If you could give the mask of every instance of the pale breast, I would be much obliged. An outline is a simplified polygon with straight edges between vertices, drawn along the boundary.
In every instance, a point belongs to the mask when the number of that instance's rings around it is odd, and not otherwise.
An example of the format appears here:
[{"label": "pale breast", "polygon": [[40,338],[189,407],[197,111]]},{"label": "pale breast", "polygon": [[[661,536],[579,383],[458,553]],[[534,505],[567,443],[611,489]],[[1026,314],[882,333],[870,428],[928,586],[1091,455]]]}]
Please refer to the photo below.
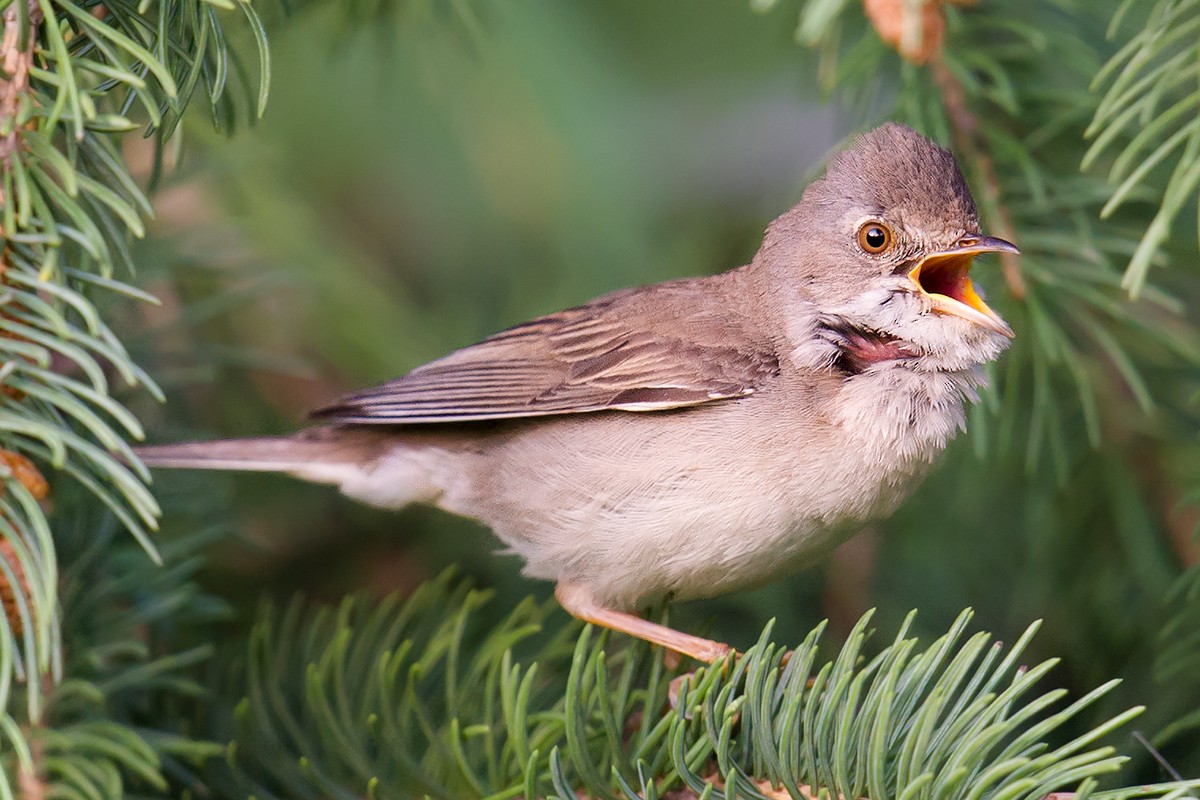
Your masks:
[{"label": "pale breast", "polygon": [[961,424],[963,382],[940,376],[931,384],[904,371],[881,369],[848,379],[819,380],[792,374],[748,398],[689,410],[650,414],[608,413],[560,418],[513,426],[456,453],[444,450],[426,463],[437,464],[438,506],[483,521],[525,562],[528,575],[585,582],[607,603],[630,608],[668,594],[683,598],[709,596],[761,583],[811,563],[867,521],[894,508]]}]

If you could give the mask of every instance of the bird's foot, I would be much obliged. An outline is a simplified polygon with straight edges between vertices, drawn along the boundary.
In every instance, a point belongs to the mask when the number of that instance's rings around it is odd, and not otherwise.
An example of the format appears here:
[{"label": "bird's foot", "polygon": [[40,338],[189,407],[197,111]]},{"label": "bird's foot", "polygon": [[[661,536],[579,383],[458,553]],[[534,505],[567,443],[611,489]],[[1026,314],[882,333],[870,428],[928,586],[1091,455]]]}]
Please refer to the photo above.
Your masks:
[{"label": "bird's foot", "polygon": [[590,589],[581,584],[562,582],[556,587],[556,597],[564,609],[573,616],[586,622],[621,632],[663,647],[670,651],[710,665],[737,651],[727,644],[687,634],[633,615],[608,608],[596,601]]}]

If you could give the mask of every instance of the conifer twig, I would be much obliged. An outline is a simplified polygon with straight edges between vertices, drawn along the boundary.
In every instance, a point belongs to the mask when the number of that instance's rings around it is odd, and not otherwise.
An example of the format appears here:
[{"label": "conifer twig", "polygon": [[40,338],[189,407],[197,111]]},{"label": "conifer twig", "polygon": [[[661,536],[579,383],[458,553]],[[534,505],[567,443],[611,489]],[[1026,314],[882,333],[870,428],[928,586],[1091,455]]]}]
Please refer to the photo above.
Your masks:
[{"label": "conifer twig", "polygon": [[[1000,186],[992,160],[978,144],[978,123],[975,116],[967,106],[966,96],[961,84],[938,53],[930,62],[931,76],[940,93],[942,103],[950,123],[954,146],[963,154],[976,169],[982,181],[982,189],[987,205],[994,209],[995,218],[992,222],[996,235],[1011,241],[1015,240],[1012,220],[1002,201]],[[1017,300],[1023,300],[1027,293],[1027,287],[1016,255],[1009,253],[999,253],[1002,272],[1011,293]]]},{"label": "conifer twig", "polygon": [[40,774],[40,765],[43,759],[43,747],[41,741],[35,738],[30,743],[31,764],[20,766],[18,777],[18,787],[22,800],[45,800],[47,793],[47,784]]},{"label": "conifer twig", "polygon": [[[7,126],[7,132],[0,136],[0,162],[6,165],[20,145],[20,127],[16,122],[21,98],[29,91],[29,73],[37,38],[31,33],[24,47],[20,47],[20,30],[18,6],[15,2],[6,8],[3,15],[4,27],[0,47],[0,63],[4,72],[0,77],[0,130]],[[33,29],[40,25],[43,19],[41,10],[36,2],[30,2],[28,10],[29,28]],[[0,191],[0,203],[5,201]]]}]

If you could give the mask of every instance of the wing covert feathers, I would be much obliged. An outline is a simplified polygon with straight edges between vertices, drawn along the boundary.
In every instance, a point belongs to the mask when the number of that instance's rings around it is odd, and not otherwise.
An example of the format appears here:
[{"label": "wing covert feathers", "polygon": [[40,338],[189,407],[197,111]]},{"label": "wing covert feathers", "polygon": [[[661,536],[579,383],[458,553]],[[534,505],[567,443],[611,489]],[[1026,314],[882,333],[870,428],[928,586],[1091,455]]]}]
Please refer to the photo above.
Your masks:
[{"label": "wing covert feathers", "polygon": [[339,423],[358,424],[442,423],[580,413],[604,410],[651,411],[678,408],[748,395],[780,368],[776,354],[731,325],[720,309],[709,308],[711,295],[685,281],[616,293],[586,304],[520,324],[423,366],[394,381],[349,395],[312,416]]}]

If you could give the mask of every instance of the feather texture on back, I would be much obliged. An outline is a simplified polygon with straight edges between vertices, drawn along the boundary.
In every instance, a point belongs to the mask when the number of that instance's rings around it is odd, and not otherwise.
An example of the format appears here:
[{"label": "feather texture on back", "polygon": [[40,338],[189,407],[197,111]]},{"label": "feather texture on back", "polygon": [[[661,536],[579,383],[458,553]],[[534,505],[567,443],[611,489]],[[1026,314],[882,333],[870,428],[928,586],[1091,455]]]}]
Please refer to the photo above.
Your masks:
[{"label": "feather texture on back", "polygon": [[[751,341],[717,328],[707,337],[688,336],[678,325],[702,328],[715,317],[697,281],[680,281],[655,294],[637,290],[612,293],[585,305],[544,316],[516,326],[418,368],[396,380],[349,395],[312,415],[317,418],[347,424],[445,423],[592,412],[601,410],[654,411],[685,407],[752,394],[765,379],[779,372],[778,356],[768,348],[747,346]],[[673,333],[664,324],[646,325],[647,319],[675,325]]]}]

